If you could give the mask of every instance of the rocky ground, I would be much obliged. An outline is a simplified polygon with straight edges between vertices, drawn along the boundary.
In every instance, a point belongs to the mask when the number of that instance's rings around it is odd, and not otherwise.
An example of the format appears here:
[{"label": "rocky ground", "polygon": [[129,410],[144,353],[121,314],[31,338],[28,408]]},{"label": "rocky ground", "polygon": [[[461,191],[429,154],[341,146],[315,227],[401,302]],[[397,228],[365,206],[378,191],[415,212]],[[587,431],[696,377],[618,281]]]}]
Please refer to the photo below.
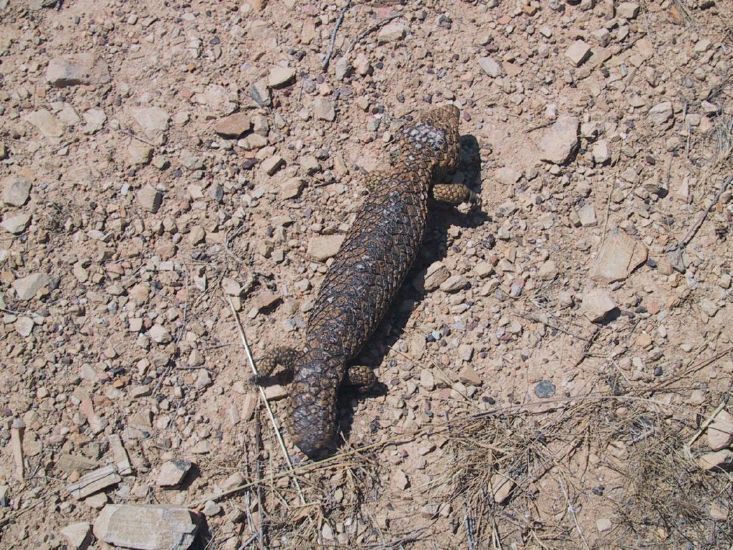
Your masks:
[{"label": "rocky ground", "polygon": [[[653,2],[496,0],[394,2],[280,0],[235,2],[0,1],[0,365],[0,537],[5,548],[80,548],[104,545],[229,548],[346,545],[354,547],[721,547],[733,544],[732,467],[733,300],[731,296],[733,193],[733,37],[731,0],[662,0]],[[274,344],[302,345],[304,322],[320,281],[364,195],[363,174],[374,170],[405,116],[448,101],[462,108],[462,167],[452,178],[481,192],[483,212],[435,209],[420,260],[363,359],[376,367],[383,386],[368,396],[345,395],[340,412],[343,444],[338,455],[315,465],[304,459],[281,428],[292,472],[257,390],[247,384],[250,370],[233,310],[237,313],[256,358]],[[278,427],[285,425],[287,385],[265,390]]]}]

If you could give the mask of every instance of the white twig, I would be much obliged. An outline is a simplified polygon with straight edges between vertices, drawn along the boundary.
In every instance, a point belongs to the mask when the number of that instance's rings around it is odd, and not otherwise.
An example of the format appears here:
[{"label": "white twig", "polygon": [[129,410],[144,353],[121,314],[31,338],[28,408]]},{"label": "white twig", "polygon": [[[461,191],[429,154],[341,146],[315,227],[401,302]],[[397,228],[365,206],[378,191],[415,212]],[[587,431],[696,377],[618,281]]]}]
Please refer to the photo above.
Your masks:
[{"label": "white twig", "polygon": [[[303,493],[294,470],[292,463],[268,400],[262,387],[258,386],[259,393],[268,415],[273,426],[274,431],[292,478],[298,494],[301,504],[305,505],[306,503]],[[230,296],[226,297],[239,332],[241,341],[247,358],[247,361],[254,376],[258,375],[242,324],[232,302]]]}]

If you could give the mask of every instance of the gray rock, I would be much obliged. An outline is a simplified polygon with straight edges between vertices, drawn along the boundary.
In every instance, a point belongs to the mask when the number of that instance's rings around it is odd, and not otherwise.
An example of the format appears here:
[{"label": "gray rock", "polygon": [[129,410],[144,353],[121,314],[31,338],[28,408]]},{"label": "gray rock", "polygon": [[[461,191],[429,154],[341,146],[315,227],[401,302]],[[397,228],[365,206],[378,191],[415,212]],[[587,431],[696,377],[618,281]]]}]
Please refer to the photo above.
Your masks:
[{"label": "gray rock", "polygon": [[165,505],[143,505],[109,504],[101,511],[94,524],[93,531],[96,538],[108,544],[127,548],[151,550],[156,549],[187,550],[193,543],[197,530],[193,515],[188,509]]},{"label": "gray rock", "polygon": [[7,213],[3,218],[3,220],[0,226],[6,231],[13,234],[21,234],[26,228],[32,216],[28,213],[20,212],[18,213]]},{"label": "gray rock", "polygon": [[50,278],[44,273],[34,273],[25,277],[15,280],[12,285],[18,299],[25,301],[32,299],[40,289],[50,284]]},{"label": "gray rock", "polygon": [[284,159],[278,155],[274,155],[262,161],[261,168],[267,175],[271,176],[278,172],[284,165],[285,163]]},{"label": "gray rock", "polygon": [[733,416],[727,411],[722,409],[715,417],[707,429],[707,439],[709,448],[714,451],[718,451],[730,446],[733,442]]},{"label": "gray rock", "polygon": [[583,297],[582,302],[581,309],[588,319],[592,322],[603,322],[609,314],[617,308],[616,304],[613,299],[609,291],[601,288],[595,288],[586,292]]},{"label": "gray rock", "polygon": [[271,94],[266,82],[264,80],[260,80],[253,83],[250,89],[250,96],[259,107],[267,107],[271,105]]},{"label": "gray rock", "polygon": [[640,7],[639,4],[630,2],[623,2],[616,7],[616,13],[617,17],[629,20],[636,18],[639,12]]},{"label": "gray rock", "polygon": [[540,160],[560,165],[567,163],[577,150],[579,144],[578,133],[580,122],[576,117],[565,115],[560,117],[554,124],[545,130],[537,144],[540,150]]},{"label": "gray rock", "polygon": [[140,127],[145,135],[149,140],[153,140],[161,144],[164,140],[164,133],[169,129],[170,115],[164,110],[157,107],[143,107],[131,109],[131,113],[133,118]]},{"label": "gray rock", "polygon": [[336,79],[340,80],[344,80],[352,71],[352,67],[347,57],[341,57],[335,64],[334,68],[335,70],[335,75]]},{"label": "gray rock", "polygon": [[454,293],[464,289],[469,286],[469,282],[464,276],[460,275],[454,275],[449,277],[444,281],[440,284],[439,288],[444,292],[449,293]]},{"label": "gray rock", "polygon": [[647,246],[619,230],[615,229],[609,233],[604,243],[594,266],[590,274],[593,280],[609,283],[626,279],[637,267],[646,262],[648,254]]},{"label": "gray rock", "polygon": [[192,463],[189,461],[180,459],[166,462],[162,465],[156,479],[156,485],[160,487],[176,487],[181,483],[192,468]]},{"label": "gray rock", "polygon": [[4,183],[2,199],[5,204],[18,207],[24,205],[27,201],[29,197],[32,184],[28,181],[22,178],[14,177],[6,179]]},{"label": "gray rock", "polygon": [[397,21],[393,21],[383,27],[379,32],[377,37],[380,44],[398,41],[405,37],[407,29],[403,23]]},{"label": "gray rock", "polygon": [[25,120],[37,128],[42,135],[50,139],[55,139],[62,136],[65,128],[63,123],[46,109],[41,109],[25,115]]},{"label": "gray rock", "polygon": [[577,67],[581,65],[586,60],[587,60],[591,53],[591,49],[589,45],[582,40],[575,40],[568,48],[565,53],[566,57],[570,60],[573,65]]},{"label": "gray rock", "polygon": [[288,199],[297,198],[301,193],[304,187],[305,183],[301,178],[294,177],[286,180],[281,184],[280,189],[280,194],[283,199]]},{"label": "gray rock", "polygon": [[77,522],[69,525],[61,529],[60,533],[66,540],[70,548],[80,550],[87,548],[91,542],[91,527],[89,523],[85,522]]},{"label": "gray rock", "polygon": [[84,134],[93,134],[102,129],[107,119],[106,114],[101,109],[90,109],[83,114],[85,125],[82,130]]},{"label": "gray rock", "polygon": [[582,226],[586,227],[595,226],[597,223],[597,219],[595,209],[592,204],[586,204],[581,207],[577,210],[578,217]]},{"label": "gray rock", "polygon": [[18,334],[22,337],[28,337],[32,332],[34,325],[34,323],[32,319],[26,316],[21,316],[16,320],[15,325],[15,329]]},{"label": "gray rock", "polygon": [[159,344],[167,344],[172,341],[172,337],[169,331],[164,327],[157,323],[150,328],[148,332],[148,336],[155,342]]},{"label": "gray rock", "polygon": [[605,164],[611,160],[611,154],[608,142],[605,140],[600,140],[595,143],[592,149],[592,157],[595,164],[601,165]]},{"label": "gray rock", "polygon": [[73,86],[82,84],[96,86],[110,82],[111,80],[108,66],[102,59],[91,54],[81,54],[76,56],[66,57],[58,57],[51,60],[47,66],[46,75],[46,81],[53,86],[60,87]]},{"label": "gray rock", "polygon": [[727,449],[723,449],[715,452],[706,453],[697,458],[697,464],[704,470],[720,469],[726,471],[733,469],[733,452]]},{"label": "gray rock", "polygon": [[491,57],[480,57],[478,62],[482,70],[489,76],[493,78],[497,78],[503,74],[503,69],[502,65]]},{"label": "gray rock", "polygon": [[326,98],[319,97],[314,100],[313,105],[314,116],[320,120],[331,121],[331,122],[335,120],[336,114],[334,105],[332,101]]},{"label": "gray rock", "polygon": [[336,255],[344,239],[344,235],[325,235],[321,236],[317,236],[311,239],[308,245],[308,255],[319,261],[324,261]]},{"label": "gray rock", "polygon": [[295,79],[296,72],[293,68],[279,66],[271,67],[268,77],[268,85],[272,88],[277,88],[284,87],[292,83]]},{"label": "gray rock", "polygon": [[140,165],[147,165],[151,160],[153,152],[153,148],[148,144],[136,139],[131,139],[127,152],[129,164],[133,166]]},{"label": "gray rock", "polygon": [[152,213],[156,213],[160,208],[162,201],[162,192],[146,184],[141,188],[137,194],[137,200],[141,207]]},{"label": "gray rock", "polygon": [[664,125],[674,116],[673,106],[670,101],[664,101],[666,102],[659,103],[653,106],[649,111],[648,116],[653,123],[657,125]]},{"label": "gray rock", "polygon": [[551,381],[547,380],[542,380],[536,384],[534,390],[535,395],[539,398],[544,399],[550,398],[554,396],[556,391],[556,387]]}]

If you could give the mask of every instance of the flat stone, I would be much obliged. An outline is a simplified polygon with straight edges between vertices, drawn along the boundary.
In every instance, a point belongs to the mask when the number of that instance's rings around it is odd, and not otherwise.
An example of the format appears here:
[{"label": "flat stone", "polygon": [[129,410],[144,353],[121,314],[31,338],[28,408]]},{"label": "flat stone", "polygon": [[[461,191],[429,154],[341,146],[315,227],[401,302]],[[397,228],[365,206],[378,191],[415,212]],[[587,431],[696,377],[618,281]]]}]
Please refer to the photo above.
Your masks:
[{"label": "flat stone", "polygon": [[24,316],[20,316],[15,322],[15,329],[18,334],[22,337],[28,337],[32,332],[34,325],[33,321],[30,317]]},{"label": "flat stone", "polygon": [[707,439],[709,448],[714,451],[718,451],[730,446],[733,442],[733,416],[727,411],[722,409],[715,417],[707,429]]},{"label": "flat stone", "polygon": [[510,478],[504,475],[499,474],[495,474],[491,476],[490,484],[490,488],[493,499],[496,504],[502,504],[508,500],[512,492],[515,485],[514,481]]},{"label": "flat stone", "polygon": [[506,166],[498,169],[495,176],[497,181],[502,184],[508,186],[514,185],[520,180],[522,176],[522,172],[511,167],[506,167]]},{"label": "flat stone", "polygon": [[280,88],[288,85],[294,81],[296,73],[294,69],[288,67],[276,66],[271,68],[268,77],[268,85],[272,88]]},{"label": "flat stone", "polygon": [[176,487],[181,483],[192,468],[192,464],[190,461],[178,459],[166,462],[162,465],[156,479],[156,485],[160,487]]},{"label": "flat stone", "polygon": [[107,119],[106,114],[100,109],[90,109],[84,112],[83,117],[85,124],[81,131],[86,134],[94,134],[102,129]]},{"label": "flat stone", "polygon": [[586,317],[592,322],[601,322],[613,311],[618,308],[609,291],[601,288],[595,288],[586,292],[583,296],[581,308]]},{"label": "flat stone", "polygon": [[267,107],[272,104],[270,91],[267,84],[264,80],[260,80],[253,83],[250,88],[250,96],[259,107]]},{"label": "flat stone", "polygon": [[242,291],[241,285],[237,281],[233,279],[225,276],[222,280],[221,285],[222,289],[226,295],[236,297],[240,296]]},{"label": "flat stone", "polygon": [[606,532],[611,530],[612,526],[611,520],[607,518],[598,518],[596,521],[596,527],[599,532]]},{"label": "flat stone", "polygon": [[576,117],[565,115],[560,117],[554,124],[545,130],[537,144],[540,150],[540,160],[560,165],[567,163],[577,150],[579,143],[578,134],[580,123]]},{"label": "flat stone", "polygon": [[148,336],[155,342],[159,344],[167,344],[172,341],[172,337],[169,331],[164,327],[157,323],[150,328],[148,332]]},{"label": "flat stone", "polygon": [[712,501],[709,506],[709,512],[710,516],[714,521],[723,522],[727,521],[730,511],[729,507],[717,501]]},{"label": "flat stone", "polygon": [[669,101],[665,101],[655,105],[649,110],[648,115],[649,119],[656,125],[664,125],[674,116],[673,104]]},{"label": "flat stone", "polygon": [[291,199],[299,197],[305,185],[304,181],[300,178],[294,177],[286,180],[281,184],[280,188],[280,192],[281,198],[286,199]]},{"label": "flat stone", "polygon": [[433,291],[439,288],[441,284],[447,280],[450,276],[450,271],[441,262],[435,262],[428,267],[424,280],[423,286],[426,291]]},{"label": "flat stone", "polygon": [[238,138],[251,129],[251,121],[249,116],[244,113],[235,113],[219,120],[214,127],[215,133],[225,138]]},{"label": "flat stone", "polygon": [[590,56],[591,50],[590,46],[582,40],[575,40],[568,48],[565,53],[565,55],[571,62],[576,67],[580,66]]},{"label": "flat stone", "polygon": [[60,533],[66,540],[70,548],[82,550],[88,547],[91,542],[91,527],[89,523],[85,522],[77,522],[69,525],[61,529]]},{"label": "flat stone", "polygon": [[335,107],[333,102],[326,98],[319,97],[314,100],[313,107],[314,116],[319,120],[334,121],[336,117]]},{"label": "flat stone", "polygon": [[202,511],[204,515],[208,517],[212,517],[217,515],[222,511],[221,505],[211,500],[205,502],[204,507]]},{"label": "flat stone", "polygon": [[153,151],[153,147],[143,142],[136,139],[132,139],[127,150],[127,157],[128,163],[132,166],[143,166],[148,164],[152,157]]},{"label": "flat stone", "polygon": [[597,222],[596,214],[594,206],[591,204],[586,204],[581,207],[577,210],[578,217],[582,226],[586,227],[595,226]]},{"label": "flat stone", "polygon": [[46,70],[46,81],[54,87],[63,87],[80,85],[87,85],[96,86],[109,83],[111,79],[108,67],[104,60],[91,54],[81,54],[79,55],[53,58],[49,63]]},{"label": "flat stone", "polygon": [[156,213],[159,209],[162,203],[162,193],[160,190],[156,189],[151,186],[146,184],[137,192],[137,200],[141,207],[152,213]]},{"label": "flat stone", "polygon": [[14,213],[10,212],[4,215],[2,222],[0,225],[4,230],[12,234],[20,234],[25,230],[31,220],[31,216],[29,213],[21,212]]},{"label": "flat stone", "polygon": [[697,462],[700,467],[704,470],[720,469],[726,471],[730,471],[733,467],[733,452],[727,449],[723,449],[715,452],[706,453],[698,457]]},{"label": "flat stone", "polygon": [[444,282],[440,284],[440,290],[447,293],[452,293],[457,292],[466,288],[469,286],[469,282],[464,276],[460,275],[454,275],[447,278]]},{"label": "flat stone", "polygon": [[608,141],[604,140],[600,140],[595,143],[592,149],[592,154],[593,162],[599,165],[603,165],[607,163],[611,160],[611,154],[609,145]]},{"label": "flat stone", "polygon": [[141,128],[146,137],[159,143],[163,141],[163,134],[169,129],[170,115],[164,110],[157,107],[143,107],[131,109],[131,113],[133,118]]},{"label": "flat stone", "polygon": [[459,373],[458,377],[460,382],[476,386],[482,385],[483,381],[473,368],[469,365],[465,365]]},{"label": "flat stone", "polygon": [[535,395],[539,398],[544,399],[550,398],[554,396],[556,392],[556,388],[555,384],[548,380],[540,380],[535,386],[534,391]]},{"label": "flat stone", "polygon": [[497,61],[491,57],[480,57],[478,61],[480,67],[489,77],[496,78],[500,76],[504,73],[501,63]]},{"label": "flat stone", "polygon": [[197,526],[193,514],[185,508],[165,505],[146,505],[108,504],[101,512],[95,521],[93,531],[97,539],[111,545],[127,548],[151,550],[156,549],[187,550],[193,543],[197,530]]},{"label": "flat stone", "polygon": [[40,289],[50,284],[50,278],[44,273],[33,273],[33,274],[15,280],[12,285],[18,299],[24,301],[32,299]]},{"label": "flat stone", "polygon": [[629,20],[636,18],[639,12],[640,7],[639,4],[630,2],[621,2],[616,8],[616,13],[617,17]]},{"label": "flat stone", "polygon": [[65,127],[63,123],[46,109],[41,109],[24,116],[25,120],[37,128],[42,135],[50,139],[55,139],[61,137],[64,133]]},{"label": "flat stone", "polygon": [[14,177],[10,177],[4,181],[2,198],[3,202],[7,205],[19,207],[24,205],[27,201],[29,197],[32,184],[28,181],[22,178]]},{"label": "flat stone", "polygon": [[428,391],[432,391],[435,387],[435,379],[433,374],[430,369],[422,369],[420,373],[419,384]]},{"label": "flat stone", "polygon": [[261,166],[262,170],[268,175],[271,176],[278,172],[285,164],[284,159],[278,155],[274,155],[262,161]]},{"label": "flat stone", "polygon": [[105,489],[120,482],[121,479],[114,464],[96,469],[82,476],[78,481],[67,486],[67,490],[71,496],[78,500],[80,500]]},{"label": "flat stone", "polygon": [[637,267],[647,261],[648,251],[645,245],[618,229],[615,229],[608,234],[594,266],[590,273],[592,280],[609,283],[626,279]]},{"label": "flat stone", "polygon": [[337,254],[344,239],[344,235],[325,235],[313,237],[309,242],[308,247],[308,255],[319,261],[324,261],[336,255]]},{"label": "flat stone", "polygon": [[540,267],[538,271],[538,277],[542,280],[553,280],[558,274],[558,270],[555,260],[546,260]]},{"label": "flat stone", "polygon": [[394,21],[381,28],[377,36],[379,44],[381,44],[399,41],[405,37],[407,29],[403,23],[396,21]]}]

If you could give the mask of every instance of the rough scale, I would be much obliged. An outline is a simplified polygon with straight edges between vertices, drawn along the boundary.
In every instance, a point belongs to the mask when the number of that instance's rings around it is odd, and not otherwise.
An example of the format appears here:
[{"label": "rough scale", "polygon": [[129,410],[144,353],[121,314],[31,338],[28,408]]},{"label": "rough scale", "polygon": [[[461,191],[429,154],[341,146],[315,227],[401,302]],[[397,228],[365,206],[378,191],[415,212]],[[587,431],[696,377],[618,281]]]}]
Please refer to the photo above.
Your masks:
[{"label": "rough scale", "polygon": [[302,352],[289,347],[276,348],[258,363],[260,382],[279,365],[292,373],[288,421],[291,435],[296,445],[311,458],[322,457],[334,448],[337,393],[342,384],[369,386],[375,382],[374,372],[369,367],[347,365],[359,352],[384,316],[416,257],[423,238],[428,210],[429,197],[444,203],[478,202],[478,197],[463,184],[434,183],[436,179],[456,167],[459,155],[459,110],[451,105],[428,111],[404,126],[389,153],[389,169],[371,174],[367,182],[369,193],[323,281],[308,320],[306,335],[308,346]]}]

